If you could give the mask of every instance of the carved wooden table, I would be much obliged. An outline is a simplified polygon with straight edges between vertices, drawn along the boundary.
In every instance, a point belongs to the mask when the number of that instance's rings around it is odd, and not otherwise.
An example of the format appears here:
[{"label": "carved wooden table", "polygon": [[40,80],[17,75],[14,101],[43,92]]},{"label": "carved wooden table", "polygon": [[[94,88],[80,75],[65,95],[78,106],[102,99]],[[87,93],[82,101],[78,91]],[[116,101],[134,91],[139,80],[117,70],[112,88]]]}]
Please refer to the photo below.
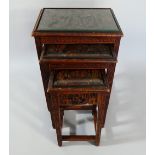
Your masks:
[{"label": "carved wooden table", "polygon": [[[34,36],[35,40],[38,57],[44,88],[48,110],[51,114],[52,124],[57,132],[57,137],[59,146],[62,146],[62,140],[95,140],[97,145],[99,145],[101,128],[104,127],[107,109],[109,102],[117,59],[120,41],[123,34],[114,14],[111,8],[96,8],[91,9],[81,8],[65,8],[56,9],[54,8],[43,8],[41,11],[31,36]],[[77,109],[82,110],[87,109],[91,109],[94,116],[94,121],[96,132],[96,136],[61,136],[61,130],[63,114],[63,110],[69,110],[71,109]],[[98,106],[98,112],[96,112],[96,106]]]}]

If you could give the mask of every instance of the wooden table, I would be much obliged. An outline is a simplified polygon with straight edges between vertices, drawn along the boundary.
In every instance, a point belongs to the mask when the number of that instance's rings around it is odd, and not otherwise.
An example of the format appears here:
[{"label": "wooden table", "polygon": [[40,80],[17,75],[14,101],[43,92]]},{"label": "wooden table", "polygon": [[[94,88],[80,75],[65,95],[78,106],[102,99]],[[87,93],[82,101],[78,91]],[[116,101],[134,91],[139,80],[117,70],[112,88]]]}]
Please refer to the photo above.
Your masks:
[{"label": "wooden table", "polygon": [[[51,116],[53,127],[55,127],[52,113],[52,109],[50,97],[50,93],[47,93],[48,85],[51,72],[56,70],[69,69],[83,70],[87,69],[104,70],[107,78],[109,89],[109,95],[106,96],[106,104],[105,111],[107,111],[108,106],[111,92],[115,69],[117,61],[118,52],[121,38],[123,35],[122,31],[113,12],[111,8],[45,8],[40,11],[38,19],[33,30],[32,35],[35,39],[36,46],[40,67],[44,88],[48,110],[51,112]],[[104,112],[104,117],[102,126],[103,128],[106,116],[106,112]]]}]

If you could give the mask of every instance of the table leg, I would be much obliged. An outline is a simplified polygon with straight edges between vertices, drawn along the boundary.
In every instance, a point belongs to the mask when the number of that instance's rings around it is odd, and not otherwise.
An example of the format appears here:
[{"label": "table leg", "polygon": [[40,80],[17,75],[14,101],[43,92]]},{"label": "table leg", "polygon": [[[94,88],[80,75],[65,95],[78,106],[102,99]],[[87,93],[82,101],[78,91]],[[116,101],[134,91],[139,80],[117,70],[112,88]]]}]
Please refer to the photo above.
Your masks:
[{"label": "table leg", "polygon": [[61,115],[60,117],[61,113],[60,115],[60,110],[57,110],[53,113],[55,113],[55,120],[56,130],[58,145],[61,146],[62,146],[62,139],[61,126]]},{"label": "table leg", "polygon": [[97,122],[96,137],[96,145],[98,146],[100,142],[101,133],[103,118],[104,120],[105,110],[105,96],[103,94],[99,94],[98,97],[98,113]]},{"label": "table leg", "polygon": [[104,100],[105,104],[104,102],[105,108],[104,118],[102,124],[102,129],[104,127],[106,118],[107,111],[110,99],[110,96],[113,82],[115,70],[116,64],[113,64],[109,65],[109,66],[107,70],[107,77],[110,90],[109,95],[107,95],[105,101]]},{"label": "table leg", "polygon": [[96,128],[97,116],[97,110],[96,109],[97,105],[94,105],[92,112],[92,114],[94,118],[94,123],[95,131],[96,133]]},{"label": "table leg", "polygon": [[50,112],[52,124],[52,126],[55,130],[55,124],[54,121],[55,123],[54,116],[54,112],[51,110]]}]

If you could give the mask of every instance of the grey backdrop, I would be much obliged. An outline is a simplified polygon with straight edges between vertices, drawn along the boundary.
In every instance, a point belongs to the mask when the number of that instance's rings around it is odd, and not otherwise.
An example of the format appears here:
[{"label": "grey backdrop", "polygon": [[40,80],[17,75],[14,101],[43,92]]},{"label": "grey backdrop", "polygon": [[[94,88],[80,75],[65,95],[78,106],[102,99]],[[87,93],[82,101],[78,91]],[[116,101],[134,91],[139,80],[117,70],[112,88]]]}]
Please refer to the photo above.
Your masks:
[{"label": "grey backdrop", "polygon": [[[43,155],[80,154],[95,154],[97,155],[103,153],[107,155],[131,155],[145,155],[145,0],[132,0],[128,1],[122,0],[26,0],[11,0],[10,3],[10,155]],[[49,114],[46,107],[41,78],[34,41],[31,35],[32,30],[39,12],[42,7],[111,7],[114,11],[117,18],[124,33],[121,43],[120,48],[118,61],[112,93],[105,126],[102,132],[101,146],[99,147],[92,145],[88,142],[69,142],[64,143],[64,147],[60,148],[57,146],[55,132],[52,128]],[[64,133],[72,132],[76,132],[80,134],[93,133],[92,119],[89,113],[82,114],[82,113],[70,111],[69,113],[65,113],[65,126],[63,130]],[[72,126],[70,131],[68,126]],[[77,123],[75,125],[75,119]]]}]

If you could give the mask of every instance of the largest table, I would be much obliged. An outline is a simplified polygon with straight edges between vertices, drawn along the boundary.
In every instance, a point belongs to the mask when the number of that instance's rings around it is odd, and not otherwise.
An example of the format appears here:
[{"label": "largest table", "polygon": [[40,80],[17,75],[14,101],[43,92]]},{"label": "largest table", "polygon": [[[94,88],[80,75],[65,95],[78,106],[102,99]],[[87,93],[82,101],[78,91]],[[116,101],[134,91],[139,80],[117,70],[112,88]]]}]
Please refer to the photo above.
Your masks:
[{"label": "largest table", "polygon": [[[48,110],[51,111],[52,107],[49,100],[49,95],[47,91],[48,82],[51,71],[58,69],[103,69],[106,71],[108,82],[110,87],[110,91],[111,91],[117,59],[121,37],[124,36],[112,9],[108,8],[45,8],[41,10],[38,18],[32,33],[32,35],[35,39],[36,47],[44,88]],[[79,56],[77,58],[74,54],[69,57],[57,57],[50,59],[44,57],[45,47],[49,45],[52,47],[53,44],[54,49],[58,50],[64,45],[70,48],[70,46],[75,50],[77,47],[80,55],[79,45],[83,46],[88,47],[88,49],[92,47],[97,49],[98,48],[102,48],[102,44],[103,45],[112,47],[112,51],[113,55],[111,58],[101,57],[99,52],[95,57],[92,53],[91,58],[87,57],[83,58]],[[110,94],[107,98],[106,107],[106,112],[108,107],[110,96]],[[104,126],[106,115],[105,113],[103,125]]]}]

